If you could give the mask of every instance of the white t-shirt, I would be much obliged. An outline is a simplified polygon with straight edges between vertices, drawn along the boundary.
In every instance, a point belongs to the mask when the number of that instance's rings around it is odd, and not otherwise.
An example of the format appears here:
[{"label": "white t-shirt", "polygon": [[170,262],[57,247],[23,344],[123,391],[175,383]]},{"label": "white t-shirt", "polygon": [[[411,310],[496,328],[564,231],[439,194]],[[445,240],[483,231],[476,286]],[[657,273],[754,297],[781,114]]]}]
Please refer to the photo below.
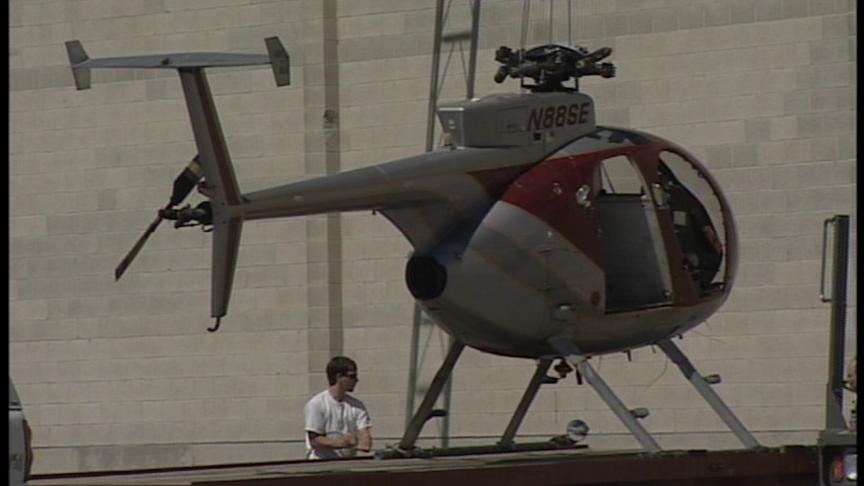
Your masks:
[{"label": "white t-shirt", "polygon": [[[339,402],[330,395],[329,390],[325,390],[310,399],[304,407],[305,423],[305,430],[329,437],[337,438],[364,428],[371,427],[371,420],[363,402],[347,394],[343,401]],[[357,448],[343,448],[339,449],[327,448],[313,448],[306,433],[307,459],[319,459],[343,457],[355,457]]]}]

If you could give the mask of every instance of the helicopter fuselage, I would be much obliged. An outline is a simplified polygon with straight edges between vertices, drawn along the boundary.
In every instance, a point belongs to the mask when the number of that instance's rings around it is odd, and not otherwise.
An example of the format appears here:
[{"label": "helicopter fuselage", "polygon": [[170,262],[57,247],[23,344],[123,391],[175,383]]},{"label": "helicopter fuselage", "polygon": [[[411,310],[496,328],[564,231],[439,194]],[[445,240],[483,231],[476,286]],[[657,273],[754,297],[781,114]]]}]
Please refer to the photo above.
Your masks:
[{"label": "helicopter fuselage", "polygon": [[[759,446],[670,339],[705,321],[729,296],[737,269],[737,234],[729,204],[713,177],[691,154],[664,139],[646,133],[596,125],[593,100],[578,90],[580,76],[615,77],[615,65],[599,62],[611,53],[610,47],[596,50],[550,44],[516,52],[502,45],[495,53],[500,66],[494,79],[517,78],[528,92],[494,95],[438,107],[447,142],[437,150],[413,157],[244,194],[240,191],[205,73],[205,67],[270,64],[279,87],[290,83],[290,58],[278,38],[266,38],[268,54],[194,53],[90,59],[78,40],[65,43],[77,89],[89,89],[92,68],[176,69],[180,78],[198,153],[175,180],[171,198],[114,271],[118,280],[163,219],[175,220],[175,228],[199,226],[212,232],[211,316],[217,319],[210,332],[216,332],[229,304],[244,220],[366,210],[382,213],[408,239],[414,250],[406,264],[405,281],[414,298],[454,339],[421,404],[414,414],[396,451],[399,456],[412,449],[465,344],[493,354],[537,359],[537,369],[499,445],[507,448],[540,385],[551,378],[546,374],[554,357],[562,360],[555,368],[562,378],[574,366],[649,453],[661,449],[637,420],[648,412],[627,408],[586,360],[592,355],[611,353],[657,343],[747,448]],[[195,185],[208,199],[194,208],[180,205]]]},{"label": "helicopter fuselage", "polygon": [[[551,337],[571,338],[585,353],[599,354],[632,349],[683,332],[707,319],[728,297],[735,271],[737,240],[729,206],[712,176],[685,150],[658,137],[635,131],[595,126],[593,101],[581,92],[496,95],[439,107],[439,115],[450,144],[433,152],[365,168],[246,194],[236,210],[244,220],[350,210],[377,210],[388,218],[415,248],[406,268],[406,282],[414,298],[446,331],[472,347],[495,354],[535,358],[557,354],[547,343]],[[702,201],[672,175],[659,154],[673,154],[699,176],[718,210],[710,219]],[[615,176],[641,187],[630,192],[615,189],[604,163],[609,160],[626,161],[632,172]],[[706,226],[720,235],[720,249],[695,239]]]}]

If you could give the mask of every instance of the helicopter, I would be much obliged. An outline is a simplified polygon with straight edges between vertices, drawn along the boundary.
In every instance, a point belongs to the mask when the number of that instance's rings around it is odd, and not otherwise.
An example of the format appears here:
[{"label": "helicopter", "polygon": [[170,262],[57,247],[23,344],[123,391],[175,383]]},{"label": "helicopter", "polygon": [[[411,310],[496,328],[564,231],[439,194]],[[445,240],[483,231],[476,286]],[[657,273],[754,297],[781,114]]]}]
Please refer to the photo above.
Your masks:
[{"label": "helicopter", "polygon": [[[495,355],[536,359],[536,370],[497,447],[512,450],[515,433],[540,385],[558,380],[546,374],[553,362],[561,378],[571,371],[589,383],[648,452],[662,450],[638,420],[648,415],[645,409],[629,410],[589,363],[589,357],[656,345],[663,350],[746,447],[760,446],[711,387],[720,377],[701,375],[672,340],[706,320],[726,301],[734,284],[738,260],[738,239],[732,210],[716,179],[698,159],[676,144],[650,133],[596,124],[594,99],[579,90],[579,79],[586,76],[615,77],[615,64],[604,61],[613,51],[607,47],[590,52],[584,47],[549,44],[515,51],[503,45],[494,55],[500,66],[493,80],[520,79],[520,92],[496,94],[437,106],[437,114],[447,142],[433,151],[385,163],[247,193],[240,191],[204,70],[209,67],[271,65],[277,86],[290,85],[290,56],[276,36],[265,39],[268,54],[192,53],[90,59],[79,41],[68,41],[66,46],[77,90],[90,88],[90,68],[138,68],[177,69],[180,78],[198,153],[175,180],[171,198],[114,272],[118,280],[162,221],[172,220],[176,228],[199,226],[212,233],[211,315],[216,319],[215,332],[228,309],[243,221],[369,210],[384,216],[403,234],[413,248],[405,269],[406,286],[421,308],[453,338],[446,356],[398,446],[389,451],[394,458],[420,454],[415,444],[424,423],[436,412],[432,408],[465,345]],[[208,199],[194,208],[182,202],[195,188]]]}]

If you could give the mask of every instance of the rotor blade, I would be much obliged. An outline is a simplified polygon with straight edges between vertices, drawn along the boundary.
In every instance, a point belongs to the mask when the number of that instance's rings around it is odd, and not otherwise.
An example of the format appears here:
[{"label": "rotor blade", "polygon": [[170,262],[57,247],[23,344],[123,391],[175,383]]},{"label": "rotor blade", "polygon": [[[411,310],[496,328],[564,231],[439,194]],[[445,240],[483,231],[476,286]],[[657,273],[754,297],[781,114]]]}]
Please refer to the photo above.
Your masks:
[{"label": "rotor blade", "polygon": [[196,186],[203,177],[203,170],[197,154],[174,180],[171,197],[170,196],[169,206],[175,206],[181,204],[184,200]]},{"label": "rotor blade", "polygon": [[[172,193],[169,202],[163,210],[169,210],[183,201],[202,178],[203,173],[197,154],[174,180]],[[150,224],[145,232],[139,239],[130,251],[115,269],[115,281],[119,279],[137,255],[151,234],[157,229],[163,218],[162,209],[155,220]]]},{"label": "rotor blade", "polygon": [[115,269],[115,281],[119,279],[137,255],[149,237],[157,228],[163,219],[161,212],[155,220],[151,222],[147,229]]}]

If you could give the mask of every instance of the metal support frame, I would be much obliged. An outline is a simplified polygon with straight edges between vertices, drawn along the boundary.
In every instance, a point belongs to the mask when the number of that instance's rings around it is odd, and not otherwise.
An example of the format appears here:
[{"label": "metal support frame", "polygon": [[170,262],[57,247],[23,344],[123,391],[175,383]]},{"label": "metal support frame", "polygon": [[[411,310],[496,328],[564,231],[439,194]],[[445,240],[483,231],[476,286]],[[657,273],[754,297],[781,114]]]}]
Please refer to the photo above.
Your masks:
[{"label": "metal support frame", "polygon": [[532,402],[541,386],[548,370],[552,363],[551,359],[540,359],[537,363],[536,370],[517,407],[501,439],[498,443],[501,446],[511,446],[517,431]]},{"label": "metal support frame", "polygon": [[474,98],[477,50],[478,46],[479,21],[480,9],[480,0],[471,0],[471,4],[472,24],[470,33],[469,62],[466,84],[466,97],[470,99]]},{"label": "metal support frame", "polygon": [[435,112],[436,111],[439,87],[439,75],[441,44],[443,29],[443,14],[444,0],[437,0],[436,5],[433,46],[429,104],[428,109],[428,115],[426,139],[426,151],[431,151],[434,145]]},{"label": "metal support frame", "polygon": [[[466,71],[466,99],[474,98],[477,49],[478,43],[480,8],[481,0],[470,0],[471,22],[471,30],[467,32],[444,34],[444,28],[449,12],[450,0],[445,11],[444,0],[436,0],[436,6],[430,86],[430,95],[427,116],[426,151],[433,151],[436,120],[437,102],[449,63],[449,57],[442,76],[439,76],[441,60],[441,47],[444,42],[460,42],[461,50],[461,41],[467,38],[469,42],[469,59]],[[450,55],[454,51],[451,47]]]},{"label": "metal support frame", "polygon": [[[829,346],[829,375],[826,387],[826,416],[825,429],[830,430],[844,430],[848,427],[843,412],[843,391],[845,358],[846,318],[849,252],[849,215],[836,215],[825,220],[823,226],[822,272],[820,284],[820,300],[831,303]],[[824,287],[828,226],[834,224],[832,282],[831,297],[826,296]]]},{"label": "metal support frame", "polygon": [[[467,38],[470,43],[469,61],[466,71],[466,98],[470,99],[474,97],[477,52],[479,28],[480,0],[470,0],[471,22],[471,31],[445,35],[444,30],[452,0],[448,1],[446,12],[444,0],[436,0],[436,4],[432,56],[425,151],[433,151],[434,145],[437,107],[439,94],[447,71],[447,64],[442,75],[440,75],[441,59],[441,47],[444,42],[461,42]],[[410,348],[410,358],[405,420],[407,429],[411,423],[419,371],[422,365],[417,358],[420,338],[420,328],[423,320],[422,311],[419,304],[415,303]],[[449,414],[443,416],[441,427],[441,447],[449,446]],[[451,394],[449,380],[444,389],[444,409],[449,411]]]},{"label": "metal support frame", "polygon": [[465,346],[460,340],[453,339],[444,361],[437,372],[425,396],[423,401],[416,412],[407,428],[403,437],[399,444],[399,449],[406,451],[413,449],[417,439],[430,414],[437,399],[451,375],[454,367]]},{"label": "metal support frame", "polygon": [[[444,413],[442,417],[440,433],[441,447],[445,448],[449,447],[449,435],[450,415],[452,391],[452,380],[449,375],[444,383],[443,392],[442,409]],[[449,336],[448,341],[448,345],[451,349],[457,340],[453,337]]]},{"label": "metal support frame", "polygon": [[414,400],[415,396],[418,371],[418,356],[419,334],[420,323],[422,318],[422,311],[419,305],[415,301],[413,312],[413,320],[409,361],[408,392],[406,398],[405,425],[406,431],[410,424],[414,410]]},{"label": "metal support frame", "polygon": [[657,343],[670,360],[677,365],[684,376],[694,387],[746,448],[756,448],[761,446],[753,436],[740,421],[711,386],[695,368],[685,354],[668,338]]},{"label": "metal support frame", "polygon": [[661,448],[647,430],[643,427],[619,398],[587,361],[587,356],[580,352],[572,341],[561,338],[554,338],[549,341],[552,347],[562,354],[565,360],[577,368],[582,377],[592,386],[612,411],[624,424],[646,451],[653,453],[660,452]]}]

